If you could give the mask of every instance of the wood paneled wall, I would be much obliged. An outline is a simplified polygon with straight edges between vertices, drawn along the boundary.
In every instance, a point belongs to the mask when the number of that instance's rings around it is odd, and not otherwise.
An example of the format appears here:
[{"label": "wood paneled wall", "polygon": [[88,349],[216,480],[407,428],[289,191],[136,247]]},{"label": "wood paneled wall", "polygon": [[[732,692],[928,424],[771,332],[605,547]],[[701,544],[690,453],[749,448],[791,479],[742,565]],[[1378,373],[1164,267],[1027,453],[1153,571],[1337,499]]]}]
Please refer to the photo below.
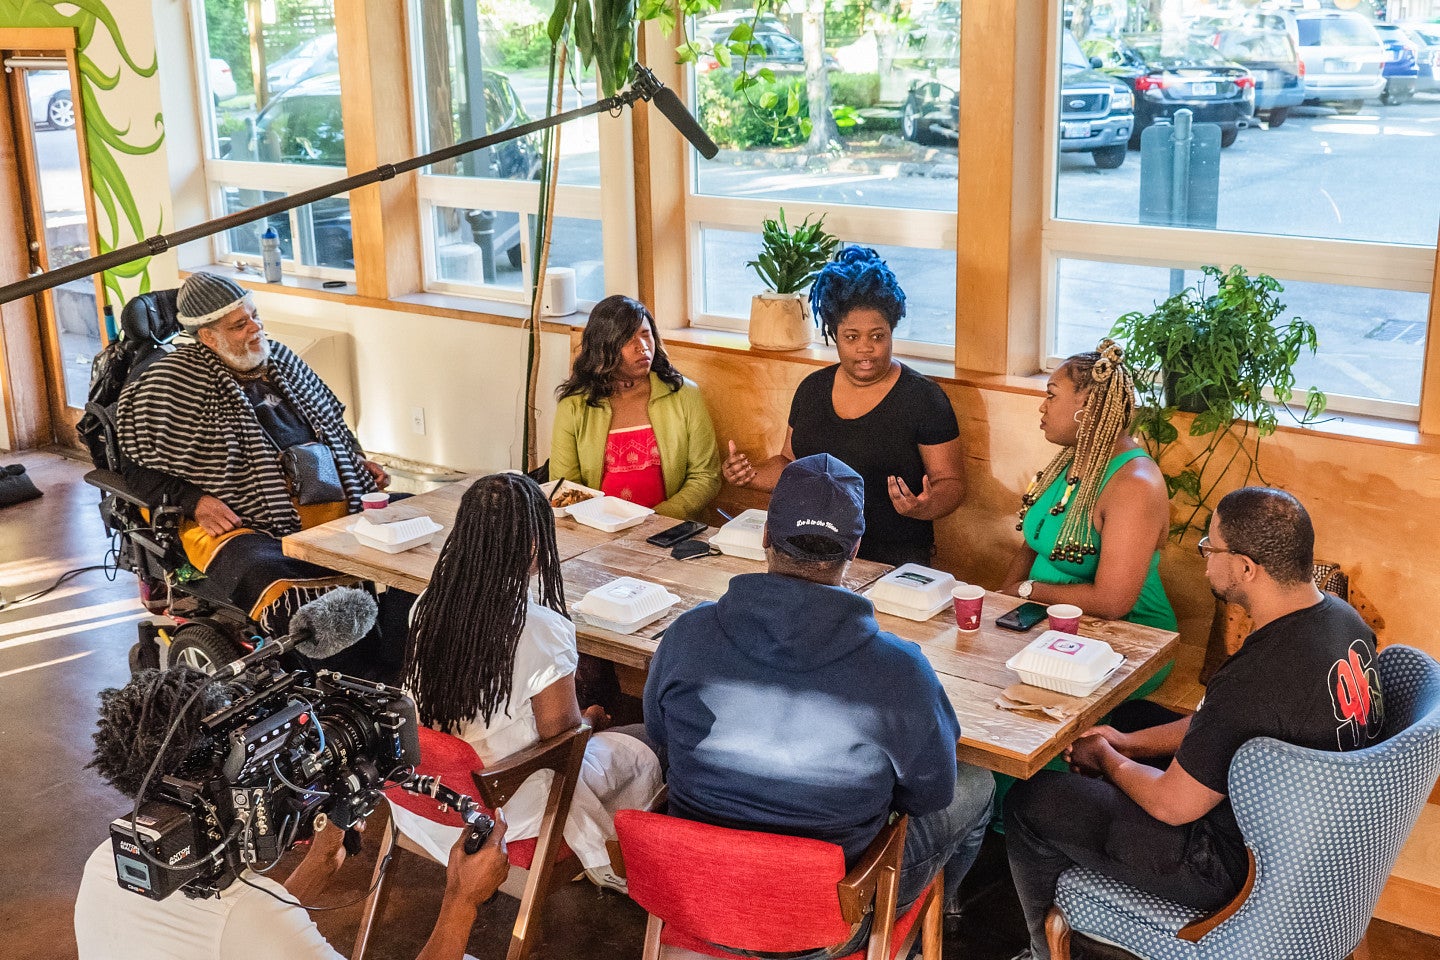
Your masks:
[{"label": "wood paneled wall", "polygon": [[[1340,563],[1383,621],[1381,643],[1406,643],[1440,657],[1434,588],[1440,581],[1440,495],[1440,444],[1405,446],[1296,430],[1282,430],[1267,440],[1263,462],[1267,481],[1295,493],[1309,508],[1317,530],[1317,557]],[[942,379],[960,422],[967,470],[967,497],[961,508],[937,527],[938,565],[966,580],[994,588],[1019,537],[1014,528],[1020,495],[1026,483],[1053,452],[1038,430],[1039,381],[1031,388],[998,388]],[[730,439],[753,457],[774,454],[783,441],[791,396],[801,379],[817,368],[815,363],[679,343],[672,338],[665,346],[678,369],[699,384],[707,400],[722,448]],[[1204,650],[1215,606],[1191,534],[1181,546],[1170,545],[1162,558],[1162,576],[1181,623],[1182,641],[1193,655]],[[763,504],[763,497],[727,487],[716,504],[725,509]]]}]

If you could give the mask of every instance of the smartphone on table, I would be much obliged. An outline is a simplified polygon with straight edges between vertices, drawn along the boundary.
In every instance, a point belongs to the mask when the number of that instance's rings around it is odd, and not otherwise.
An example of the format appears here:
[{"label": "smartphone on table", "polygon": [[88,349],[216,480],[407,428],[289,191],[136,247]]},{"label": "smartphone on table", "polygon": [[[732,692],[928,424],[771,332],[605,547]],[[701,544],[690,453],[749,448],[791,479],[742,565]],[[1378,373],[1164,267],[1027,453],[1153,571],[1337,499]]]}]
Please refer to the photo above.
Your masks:
[{"label": "smartphone on table", "polygon": [[705,523],[696,521],[685,521],[666,529],[647,538],[646,542],[661,548],[668,549],[703,532],[708,528]]},{"label": "smartphone on table", "polygon": [[996,625],[1003,628],[1023,632],[1028,631],[1047,616],[1047,607],[1043,604],[1032,602],[1026,602],[996,619]]}]

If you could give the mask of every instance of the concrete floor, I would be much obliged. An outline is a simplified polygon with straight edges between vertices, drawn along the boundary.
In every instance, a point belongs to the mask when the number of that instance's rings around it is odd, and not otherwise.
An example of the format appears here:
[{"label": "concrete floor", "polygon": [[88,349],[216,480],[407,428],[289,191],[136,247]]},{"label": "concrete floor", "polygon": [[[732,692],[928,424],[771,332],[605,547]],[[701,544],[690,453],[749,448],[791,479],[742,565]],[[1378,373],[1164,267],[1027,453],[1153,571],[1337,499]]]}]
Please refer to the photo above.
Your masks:
[{"label": "concrete floor", "polygon": [[[93,491],[79,480],[87,466],[46,451],[0,457],[0,463],[22,462],[45,495],[40,500],[0,510],[0,595],[12,603],[0,611],[0,856],[0,959],[55,960],[74,957],[73,904],[84,859],[107,837],[108,822],[127,808],[123,798],[87,770],[98,690],[123,684],[128,677],[127,654],[143,615],[131,575],[121,573],[112,583],[101,570],[83,573],[43,598],[18,605],[12,601],[46,587],[66,570],[100,562],[106,548]],[[622,896],[579,882],[565,886],[549,899],[536,957],[617,960],[639,956],[644,926],[644,911]],[[1023,933],[999,838],[992,835],[966,884],[966,921],[945,940],[948,960],[1007,960],[1022,946]],[[395,891],[384,903],[367,957],[377,960],[411,960],[425,941],[439,907],[443,869],[402,851],[393,861],[388,881]],[[483,909],[468,948],[478,960],[503,958],[518,902],[501,895]],[[1376,921],[1370,935],[1373,960],[1416,960],[1440,956],[1440,940]],[[369,883],[374,843],[345,867],[330,894],[336,904],[353,898]],[[348,953],[354,938],[358,907],[318,915],[317,923],[340,952]]]}]

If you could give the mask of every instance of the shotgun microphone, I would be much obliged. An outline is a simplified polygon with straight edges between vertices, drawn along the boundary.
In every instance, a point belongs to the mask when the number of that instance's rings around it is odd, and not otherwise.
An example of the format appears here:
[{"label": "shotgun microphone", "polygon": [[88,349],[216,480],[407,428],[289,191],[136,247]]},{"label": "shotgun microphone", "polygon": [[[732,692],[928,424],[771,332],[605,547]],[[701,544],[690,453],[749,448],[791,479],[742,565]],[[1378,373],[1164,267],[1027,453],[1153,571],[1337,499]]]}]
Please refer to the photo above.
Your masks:
[{"label": "shotgun microphone", "polygon": [[718,147],[683,104],[674,91],[667,87],[662,86],[653,94],[652,101],[669,121],[704,158],[712,159],[718,154]]},{"label": "shotgun microphone", "polygon": [[228,679],[239,675],[256,664],[293,650],[310,659],[322,660],[339,653],[360,641],[374,627],[378,614],[378,607],[374,598],[361,589],[334,589],[300,607],[291,618],[288,635],[262,645],[246,656],[231,662],[215,672],[215,679]]}]

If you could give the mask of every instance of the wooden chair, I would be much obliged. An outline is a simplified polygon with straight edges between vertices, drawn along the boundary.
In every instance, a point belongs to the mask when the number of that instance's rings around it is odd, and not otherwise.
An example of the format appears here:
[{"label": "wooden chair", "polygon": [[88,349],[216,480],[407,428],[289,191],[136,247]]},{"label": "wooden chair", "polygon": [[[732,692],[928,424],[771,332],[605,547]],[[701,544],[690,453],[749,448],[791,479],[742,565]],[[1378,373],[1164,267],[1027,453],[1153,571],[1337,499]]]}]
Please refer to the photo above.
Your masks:
[{"label": "wooden chair", "polygon": [[842,847],[818,840],[719,827],[645,811],[623,810],[615,816],[619,851],[616,865],[627,878],[630,896],[649,912],[643,958],[659,960],[662,944],[722,958],[736,957],[716,943],[748,951],[791,952],[843,944],[873,909],[874,918],[866,950],[853,953],[844,960],[886,960],[907,954],[917,935],[922,935],[925,960],[940,960],[943,900],[941,876],[936,876],[919,900],[898,919],[895,915],[907,818],[902,817],[882,830],[847,874]]},{"label": "wooden chair", "polygon": [[[525,960],[539,935],[536,928],[543,901],[553,887],[574,878],[582,869],[561,836],[592,728],[585,724],[527,748],[486,769],[471,746],[457,737],[422,727],[419,731],[422,763],[418,773],[437,776],[446,787],[475,796],[492,811],[508,802],[531,775],[547,769],[554,773],[538,837],[508,842],[510,864],[528,870],[506,960]],[[372,891],[363,906],[351,960],[363,959],[382,892],[381,869],[392,849],[393,830],[386,830],[378,853]],[[393,788],[385,792],[389,803],[436,822],[458,827],[464,824],[457,813],[440,811],[432,799]],[[401,836],[401,845],[426,857],[430,855]]]}]

